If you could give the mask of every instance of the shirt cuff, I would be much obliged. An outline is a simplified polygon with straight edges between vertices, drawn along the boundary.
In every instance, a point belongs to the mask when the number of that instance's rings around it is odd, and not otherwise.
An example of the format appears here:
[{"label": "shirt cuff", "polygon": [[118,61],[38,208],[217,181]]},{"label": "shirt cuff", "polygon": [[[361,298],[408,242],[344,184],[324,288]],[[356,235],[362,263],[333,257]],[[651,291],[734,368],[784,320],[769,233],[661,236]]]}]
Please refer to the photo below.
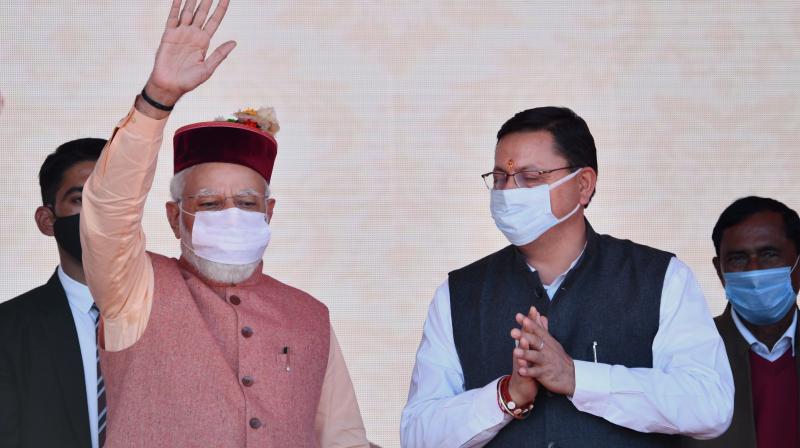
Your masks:
[{"label": "shirt cuff", "polygon": [[493,429],[499,425],[498,430],[504,426],[514,418],[501,411],[497,401],[497,387],[498,379],[479,389],[473,402],[472,416],[475,417],[468,421],[476,426],[471,429],[477,432],[482,432],[488,429]]},{"label": "shirt cuff", "polygon": [[157,119],[151,118],[137,110],[133,105],[126,116],[118,122],[117,127],[120,128],[135,128],[138,134],[147,135],[161,135],[166,124],[168,118]]},{"label": "shirt cuff", "polygon": [[575,390],[573,396],[569,398],[578,410],[596,415],[602,415],[608,403],[608,397],[611,393],[611,381],[610,374],[612,365],[575,360],[574,362],[575,372]]}]

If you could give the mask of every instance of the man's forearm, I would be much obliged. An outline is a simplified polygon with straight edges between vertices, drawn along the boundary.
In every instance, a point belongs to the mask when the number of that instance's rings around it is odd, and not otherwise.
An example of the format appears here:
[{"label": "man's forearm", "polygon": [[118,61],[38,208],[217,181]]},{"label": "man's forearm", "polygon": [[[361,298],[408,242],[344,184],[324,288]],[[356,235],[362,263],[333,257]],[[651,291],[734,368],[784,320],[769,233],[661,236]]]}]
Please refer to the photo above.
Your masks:
[{"label": "man's forearm", "polygon": [[152,296],[152,268],[145,252],[145,239],[141,226],[141,222],[145,201],[152,184],[166,120],[155,120],[134,108],[119,125],[97,163],[94,171],[84,186],[81,219],[81,240],[83,248],[83,263],[88,285],[104,317],[105,347],[110,350],[119,350],[133,344],[143,330],[149,315],[149,307]]}]

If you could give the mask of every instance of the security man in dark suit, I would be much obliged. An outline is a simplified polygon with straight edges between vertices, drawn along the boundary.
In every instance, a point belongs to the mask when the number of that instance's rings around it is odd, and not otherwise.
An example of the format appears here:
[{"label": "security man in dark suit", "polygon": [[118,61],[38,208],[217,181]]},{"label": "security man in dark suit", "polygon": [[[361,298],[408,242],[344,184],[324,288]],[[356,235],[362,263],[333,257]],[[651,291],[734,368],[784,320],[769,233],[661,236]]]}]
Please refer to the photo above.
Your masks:
[{"label": "security man in dark suit", "polygon": [[704,441],[686,439],[682,446],[694,448],[784,448],[800,446],[800,361],[798,323],[797,293],[800,288],[800,218],[796,212],[777,200],[752,196],[737,200],[724,210],[713,230],[712,237],[716,252],[713,262],[730,303],[714,321],[725,344],[734,379],[735,391],[733,420],[727,431],[718,438]]},{"label": "security man in dark suit", "polygon": [[97,358],[96,329],[98,312],[85,284],[78,227],[83,184],[91,173],[106,141],[101,139],[85,138],[65,143],[46,158],[39,172],[39,180],[43,204],[35,210],[35,221],[42,234],[55,237],[61,263],[47,283],[6,302],[0,304],[0,448],[81,447],[101,447],[103,443],[105,414],[104,386]]}]

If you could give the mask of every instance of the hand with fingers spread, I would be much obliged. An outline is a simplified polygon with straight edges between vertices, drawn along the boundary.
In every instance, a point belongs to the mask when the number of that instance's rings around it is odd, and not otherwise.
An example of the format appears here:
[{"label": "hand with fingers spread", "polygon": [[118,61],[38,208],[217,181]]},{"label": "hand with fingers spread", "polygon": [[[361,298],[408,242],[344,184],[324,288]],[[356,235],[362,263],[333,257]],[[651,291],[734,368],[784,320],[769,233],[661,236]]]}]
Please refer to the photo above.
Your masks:
[{"label": "hand with fingers spread", "polygon": [[[220,0],[213,13],[209,16],[213,0],[201,0],[197,7],[197,0],[187,0],[181,11],[182,0],[173,0],[163,35],[156,56],[153,68],[144,90],[149,98],[162,105],[172,106],[186,93],[191,91],[207,80],[237,44],[233,41],[225,42],[207,56],[211,39],[219,26],[228,8],[229,0]],[[137,101],[137,109],[154,118],[163,118],[166,114],[163,109],[159,110],[146,101]]]},{"label": "hand with fingers spread", "polygon": [[[569,396],[573,396],[575,389],[575,369],[573,360],[565,351],[560,343],[548,333],[548,318],[539,314],[535,307],[532,307],[527,316],[517,314],[516,319],[522,328],[512,330],[512,337],[520,342],[519,347],[514,350],[514,356],[529,365],[517,364],[517,372],[520,376],[535,379],[543,386],[552,392]],[[523,347],[526,342],[528,348]]]}]

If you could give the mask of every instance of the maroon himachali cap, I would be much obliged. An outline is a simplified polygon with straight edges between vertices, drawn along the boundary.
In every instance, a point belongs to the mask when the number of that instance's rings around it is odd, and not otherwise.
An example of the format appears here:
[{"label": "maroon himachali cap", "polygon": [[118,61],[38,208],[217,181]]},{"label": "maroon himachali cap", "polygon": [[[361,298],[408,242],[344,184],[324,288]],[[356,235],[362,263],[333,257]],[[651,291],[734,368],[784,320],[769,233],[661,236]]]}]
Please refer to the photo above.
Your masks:
[{"label": "maroon himachali cap", "polygon": [[248,167],[256,171],[269,183],[277,153],[277,142],[273,135],[280,129],[273,108],[262,108],[256,111],[250,107],[234,114],[232,119],[219,118],[215,121],[201,122],[183,126],[176,131],[173,139],[174,153],[174,174],[197,164],[213,162],[233,163]]}]

